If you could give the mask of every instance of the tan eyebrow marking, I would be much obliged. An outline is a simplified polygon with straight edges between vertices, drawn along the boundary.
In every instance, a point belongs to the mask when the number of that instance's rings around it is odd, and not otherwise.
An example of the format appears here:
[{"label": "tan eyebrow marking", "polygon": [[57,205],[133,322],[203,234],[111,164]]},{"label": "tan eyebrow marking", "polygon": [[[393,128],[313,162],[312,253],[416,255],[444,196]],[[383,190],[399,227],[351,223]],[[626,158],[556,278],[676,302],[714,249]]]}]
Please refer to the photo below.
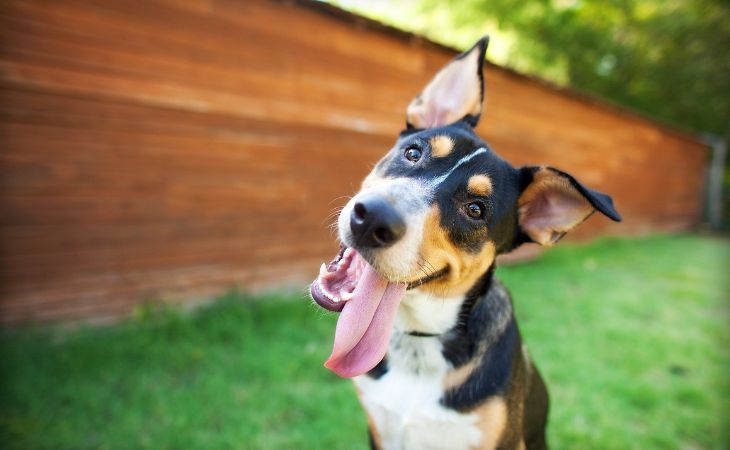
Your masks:
[{"label": "tan eyebrow marking", "polygon": [[486,175],[474,175],[469,179],[468,184],[468,191],[473,194],[483,196],[487,196],[491,194],[493,189],[491,179]]},{"label": "tan eyebrow marking", "polygon": [[432,152],[432,156],[437,157],[445,157],[449,155],[453,150],[454,146],[454,142],[449,136],[443,135],[437,135],[439,136],[432,137],[429,142],[431,147]]}]

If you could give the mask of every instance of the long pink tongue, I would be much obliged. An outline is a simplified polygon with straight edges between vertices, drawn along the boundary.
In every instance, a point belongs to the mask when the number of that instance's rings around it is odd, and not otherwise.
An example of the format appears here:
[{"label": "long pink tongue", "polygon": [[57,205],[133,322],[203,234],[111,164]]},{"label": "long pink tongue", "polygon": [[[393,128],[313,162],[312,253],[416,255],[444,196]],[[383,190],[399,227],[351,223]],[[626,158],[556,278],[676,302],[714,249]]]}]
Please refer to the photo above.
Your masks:
[{"label": "long pink tongue", "polygon": [[386,352],[398,306],[407,286],[401,283],[390,283],[379,275],[367,262],[353,294],[353,298],[346,302],[337,323],[332,354],[325,363],[326,367],[343,377],[354,377],[369,371],[381,361]]}]

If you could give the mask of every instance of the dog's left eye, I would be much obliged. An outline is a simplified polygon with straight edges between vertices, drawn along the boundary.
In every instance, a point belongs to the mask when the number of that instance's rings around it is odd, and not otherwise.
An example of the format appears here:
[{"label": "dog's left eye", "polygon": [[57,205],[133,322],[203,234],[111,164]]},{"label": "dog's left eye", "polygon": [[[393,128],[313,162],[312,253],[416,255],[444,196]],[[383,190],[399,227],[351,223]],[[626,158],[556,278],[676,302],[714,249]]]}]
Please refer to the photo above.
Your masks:
[{"label": "dog's left eye", "polygon": [[468,216],[474,219],[483,219],[484,208],[479,202],[473,202],[466,205],[466,212]]},{"label": "dog's left eye", "polygon": [[416,162],[422,157],[422,150],[419,148],[415,146],[409,146],[405,151],[404,155],[406,159],[410,161],[415,163]]}]

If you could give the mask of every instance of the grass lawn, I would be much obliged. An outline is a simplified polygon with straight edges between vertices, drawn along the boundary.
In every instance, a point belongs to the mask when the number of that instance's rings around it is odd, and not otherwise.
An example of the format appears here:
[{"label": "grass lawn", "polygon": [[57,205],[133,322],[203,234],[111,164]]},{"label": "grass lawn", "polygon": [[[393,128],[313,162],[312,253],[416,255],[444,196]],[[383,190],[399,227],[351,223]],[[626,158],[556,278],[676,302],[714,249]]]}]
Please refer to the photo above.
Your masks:
[{"label": "grass lawn", "polygon": [[[349,381],[338,378],[321,366],[331,347],[335,317],[311,306],[304,298],[265,298],[243,302],[240,295],[232,294],[193,314],[143,310],[124,323],[101,329],[4,331],[0,336],[2,382],[0,389],[0,447],[7,449],[366,449],[366,424]],[[730,449],[730,308],[727,282],[730,241],[692,236],[605,240],[586,246],[559,246],[534,262],[499,269],[498,273],[514,295],[516,310],[523,334],[551,392],[550,442],[557,449]]]}]

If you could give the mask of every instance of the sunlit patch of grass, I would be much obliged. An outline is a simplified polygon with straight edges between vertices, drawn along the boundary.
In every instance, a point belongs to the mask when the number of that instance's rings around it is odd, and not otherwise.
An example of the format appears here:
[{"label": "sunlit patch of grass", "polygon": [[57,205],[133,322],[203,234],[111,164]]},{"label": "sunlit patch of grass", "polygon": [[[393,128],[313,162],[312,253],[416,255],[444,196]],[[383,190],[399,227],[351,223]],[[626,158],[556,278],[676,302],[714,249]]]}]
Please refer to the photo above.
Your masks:
[{"label": "sunlit patch of grass", "polygon": [[[1,336],[0,441],[8,449],[256,449],[367,449],[366,424],[350,381],[339,379],[321,366],[330,351],[335,317],[311,306],[306,298],[274,297],[252,299],[233,293],[189,315],[170,309],[144,309],[126,322],[108,327],[73,331],[51,330],[6,331]],[[726,276],[730,242],[693,236],[603,240],[591,245],[558,247],[534,262],[499,269],[498,274],[513,293],[520,327],[532,354],[547,381],[552,400],[549,435],[553,448],[604,449],[727,448],[730,404],[729,306]]]}]

